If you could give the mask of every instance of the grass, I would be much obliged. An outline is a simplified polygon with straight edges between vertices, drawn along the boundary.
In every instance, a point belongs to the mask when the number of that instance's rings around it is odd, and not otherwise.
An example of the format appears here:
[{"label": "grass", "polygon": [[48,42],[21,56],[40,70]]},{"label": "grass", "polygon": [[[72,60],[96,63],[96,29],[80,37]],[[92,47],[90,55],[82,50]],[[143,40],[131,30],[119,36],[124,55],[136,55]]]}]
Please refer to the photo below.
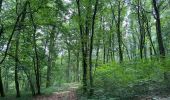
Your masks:
[{"label": "grass", "polygon": [[27,94],[25,93],[23,94],[22,94],[20,98],[16,98],[15,94],[9,94],[4,97],[0,97],[0,100],[32,100],[33,98],[31,94]]},{"label": "grass", "polygon": [[[63,84],[59,86],[57,85],[52,86],[48,88],[43,87],[41,90],[42,95],[49,95],[55,92],[57,92],[68,91],[70,87],[77,87],[81,84],[77,83],[63,83]],[[22,92],[21,97],[20,98],[16,98],[16,96],[15,91],[14,93],[6,94],[6,96],[4,97],[0,97],[0,100],[32,100],[33,99],[33,95],[32,97],[31,93],[27,92]]]}]

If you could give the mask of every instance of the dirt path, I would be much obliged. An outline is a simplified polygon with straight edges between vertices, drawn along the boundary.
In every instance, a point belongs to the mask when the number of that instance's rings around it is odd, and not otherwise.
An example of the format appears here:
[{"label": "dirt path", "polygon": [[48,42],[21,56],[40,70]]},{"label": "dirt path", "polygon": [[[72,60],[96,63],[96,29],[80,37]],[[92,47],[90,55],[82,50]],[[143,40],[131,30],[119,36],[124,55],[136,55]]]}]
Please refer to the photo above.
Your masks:
[{"label": "dirt path", "polygon": [[76,93],[73,91],[66,91],[62,92],[57,93],[59,92],[57,92],[47,96],[48,95],[44,96],[38,96],[35,98],[33,99],[36,100],[77,100]]},{"label": "dirt path", "polygon": [[53,93],[49,95],[45,95],[37,96],[32,100],[77,100],[76,91],[78,87],[70,87],[67,91],[57,92],[53,92]]}]

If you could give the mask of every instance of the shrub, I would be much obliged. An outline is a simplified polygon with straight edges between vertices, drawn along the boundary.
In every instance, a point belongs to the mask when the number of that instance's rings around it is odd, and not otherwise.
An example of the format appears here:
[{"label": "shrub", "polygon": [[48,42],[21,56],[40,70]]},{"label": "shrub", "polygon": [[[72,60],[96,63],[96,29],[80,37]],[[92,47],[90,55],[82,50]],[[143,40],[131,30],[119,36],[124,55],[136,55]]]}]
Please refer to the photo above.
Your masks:
[{"label": "shrub", "polygon": [[139,95],[146,94],[150,91],[156,88],[156,86],[152,84],[154,84],[159,83],[164,81],[164,72],[169,70],[170,63],[169,59],[166,59],[163,65],[162,64],[160,61],[156,60],[147,60],[143,61],[143,60],[127,62],[121,64],[115,63],[111,63],[107,64],[97,67],[95,72],[94,75],[94,76],[95,96],[98,97],[102,95],[102,96],[109,97],[121,97],[121,98],[134,96],[135,95]]}]

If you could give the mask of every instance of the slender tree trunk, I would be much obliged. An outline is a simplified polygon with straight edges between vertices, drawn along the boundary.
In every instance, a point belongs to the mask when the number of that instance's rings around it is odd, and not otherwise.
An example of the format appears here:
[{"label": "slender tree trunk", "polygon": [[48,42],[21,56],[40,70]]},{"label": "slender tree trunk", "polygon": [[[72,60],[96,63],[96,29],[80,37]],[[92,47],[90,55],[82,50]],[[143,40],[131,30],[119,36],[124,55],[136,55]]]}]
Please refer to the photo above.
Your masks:
[{"label": "slender tree trunk", "polygon": [[[90,48],[92,44],[90,44],[91,42],[91,37],[93,36],[90,36],[91,22],[90,24],[91,20],[91,16],[89,15],[91,15],[91,11],[92,7],[91,5],[92,1],[90,0],[88,0],[88,4],[86,8],[87,12],[86,13],[85,28],[85,32],[84,36],[83,40],[84,38],[84,42],[85,46],[84,44],[85,52],[86,63],[87,69],[86,67],[87,71],[86,73],[87,81],[86,79],[87,83],[87,89],[90,88],[91,90],[91,79],[90,81],[91,76],[91,72],[90,72],[92,65],[91,67],[91,63],[90,58],[91,60],[90,56],[91,52]],[[88,96],[89,96],[88,92],[90,91],[87,91]]]},{"label": "slender tree trunk", "polygon": [[50,43],[48,49],[49,47],[48,61],[47,74],[46,87],[49,87],[51,84],[51,70],[53,66],[54,52],[54,44],[55,38],[54,40],[55,36],[54,33],[55,35],[55,26],[52,27],[52,32],[50,34]]},{"label": "slender tree trunk", "polygon": [[96,58],[95,67],[99,66],[98,65],[99,52],[99,48],[100,48],[99,44],[99,40],[97,44],[96,54]]},{"label": "slender tree trunk", "polygon": [[[0,38],[1,38],[3,31],[3,24],[0,24],[1,27],[0,28]],[[1,14],[2,4],[3,0],[0,0],[0,12]],[[1,17],[0,19],[0,23],[1,23]]]},{"label": "slender tree trunk", "polygon": [[40,89],[40,70],[39,66],[40,68],[39,64],[39,60],[37,48],[35,35],[35,31],[33,34],[34,48],[35,56],[35,60],[36,72],[36,83],[38,91],[37,93],[38,95],[41,94]]},{"label": "slender tree trunk", "polygon": [[151,60],[153,55],[152,51],[152,47],[151,46],[149,47],[150,51],[150,58]]},{"label": "slender tree trunk", "polygon": [[144,56],[146,60],[147,58],[147,45],[145,43],[144,50]]},{"label": "slender tree trunk", "polygon": [[123,61],[123,57],[122,44],[122,34],[120,30],[121,20],[121,12],[120,1],[118,1],[118,13],[117,26],[117,33],[118,41],[119,55],[119,61],[122,62]]},{"label": "slender tree trunk", "polygon": [[105,64],[106,60],[106,48],[104,38],[103,40],[103,64]]},{"label": "slender tree trunk", "polygon": [[156,50],[151,37],[151,34],[149,26],[148,18],[146,16],[146,26],[147,28],[146,29],[147,33],[151,46],[153,49],[155,56],[157,54],[156,51]]},{"label": "slender tree trunk", "polygon": [[139,42],[140,42],[139,46],[140,54],[140,58],[143,59],[143,28],[142,30],[143,26],[142,28],[141,15],[141,4],[140,0],[138,0],[137,14],[139,27],[140,35],[140,37]]},{"label": "slender tree trunk", "polygon": [[70,63],[70,56],[71,54],[69,48],[68,49],[68,61],[67,65],[68,63],[66,71],[67,82],[70,82],[70,78],[71,80],[70,75],[70,66],[71,68]]},{"label": "slender tree trunk", "polygon": [[22,21],[23,23],[25,18],[27,7],[27,1],[24,6],[23,12],[21,14],[21,18],[19,22],[17,27],[19,28],[18,32],[16,36],[16,41],[15,56],[15,82],[16,94],[17,92],[16,97],[20,97],[20,87],[18,77],[18,72],[19,60],[18,56],[19,46],[20,32],[22,24]]},{"label": "slender tree trunk", "polygon": [[110,51],[107,47],[107,51],[106,62],[107,64],[109,61],[109,53]]},{"label": "slender tree trunk", "polygon": [[1,13],[2,5],[3,0],[0,0],[0,11]]},{"label": "slender tree trunk", "polygon": [[0,93],[1,97],[5,97],[5,95],[3,85],[1,73],[1,65],[0,67]]},{"label": "slender tree trunk", "polygon": [[[109,38],[109,42],[108,55],[108,62],[109,60],[112,61],[112,50],[111,52],[112,44],[112,33],[110,31]],[[111,27],[110,25],[110,30],[112,30]]]},{"label": "slender tree trunk", "polygon": [[[40,95],[41,93],[40,88],[41,90],[40,81],[40,65],[38,53],[36,39],[36,34],[35,36],[36,31],[37,27],[36,29],[36,23],[35,25],[33,15],[31,12],[30,16],[33,27],[33,45],[35,56],[35,60],[34,58],[35,62],[34,60],[35,64],[35,68],[36,72],[35,70],[36,79],[37,91],[38,89],[37,94]],[[29,7],[31,10],[30,4],[29,2]]]},{"label": "slender tree trunk", "polygon": [[[3,85],[1,73],[1,64],[0,66],[0,93],[1,97],[4,97],[5,95]],[[1,25],[0,34],[0,39],[3,32],[3,25]],[[1,14],[2,1],[4,0],[0,0],[0,12]],[[0,20],[1,22],[1,18]]]},{"label": "slender tree trunk", "polygon": [[63,65],[63,54],[61,54],[60,65]]},{"label": "slender tree trunk", "polygon": [[80,32],[81,42],[82,56],[83,57],[82,61],[83,73],[83,92],[86,93],[87,91],[87,67],[86,56],[85,45],[84,41],[85,43],[83,33],[83,27],[81,17],[80,4],[80,0],[76,0],[77,4],[78,11],[79,23],[79,28]]},{"label": "slender tree trunk", "polygon": [[52,66],[51,62],[52,64],[51,59],[51,53],[49,49],[48,61],[47,74],[46,84],[46,88],[50,86],[50,79],[51,69],[51,64]]},{"label": "slender tree trunk", "polygon": [[80,75],[79,70],[79,52],[77,52],[77,58],[76,56],[77,60],[77,65],[76,63],[77,67],[77,72],[76,70],[77,74],[77,80],[79,83],[80,79],[79,73]]},{"label": "slender tree trunk", "polygon": [[4,29],[4,28],[2,24],[0,26],[1,26],[0,29],[0,40],[3,33]]},{"label": "slender tree trunk", "polygon": [[[106,60],[106,51],[105,38],[104,28],[104,24],[103,25],[102,27],[103,31],[103,64],[105,64]],[[102,17],[101,21],[102,19],[102,23],[104,23],[104,22],[104,18]]]},{"label": "slender tree trunk", "polygon": [[30,76],[31,75],[26,74],[26,76],[27,76],[30,87],[30,89],[32,93],[33,97],[35,95],[35,91],[34,86],[32,82],[32,80]]},{"label": "slender tree trunk", "polygon": [[[115,61],[115,50],[114,52],[115,46],[115,35],[116,34],[112,33],[112,38],[111,43],[112,41],[111,46],[111,57],[112,61]],[[113,24],[112,25],[113,27]]]},{"label": "slender tree trunk", "polygon": [[15,56],[15,82],[16,94],[17,92],[16,97],[20,97],[20,91],[19,86],[20,88],[18,78],[18,57],[19,43],[19,32],[16,37],[16,43]]},{"label": "slender tree trunk", "polygon": [[93,86],[93,77],[92,73],[93,75],[92,66],[92,56],[93,46],[94,32],[95,25],[95,21],[97,10],[98,4],[98,0],[96,0],[95,6],[92,18],[92,29],[91,27],[92,30],[90,40],[90,48],[89,59],[89,63],[90,71],[89,69],[90,73],[90,96],[92,96],[94,91]]},{"label": "slender tree trunk", "polygon": [[4,89],[7,94],[9,87],[9,81],[8,83],[9,77],[8,79],[9,68],[5,68],[5,74],[6,72],[5,79],[4,85],[6,85],[4,87],[6,88]]},{"label": "slender tree trunk", "polygon": [[156,0],[152,0],[153,5],[155,13],[156,19],[156,28],[157,38],[159,49],[160,57],[163,57],[164,59],[165,55],[165,51],[162,37],[161,29],[160,16],[159,10],[157,5]]}]

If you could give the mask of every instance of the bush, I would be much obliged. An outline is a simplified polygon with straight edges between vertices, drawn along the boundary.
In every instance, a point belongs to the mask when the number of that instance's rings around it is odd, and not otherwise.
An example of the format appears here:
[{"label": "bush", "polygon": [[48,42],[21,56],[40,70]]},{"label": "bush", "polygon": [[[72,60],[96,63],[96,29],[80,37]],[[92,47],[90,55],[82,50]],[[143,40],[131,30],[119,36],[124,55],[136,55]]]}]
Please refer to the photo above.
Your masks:
[{"label": "bush", "polygon": [[95,97],[100,97],[101,95],[107,97],[118,97],[120,98],[131,97],[135,95],[138,95],[147,94],[151,91],[159,87],[163,88],[161,87],[159,83],[164,82],[164,72],[167,72],[169,69],[170,63],[169,59],[166,59],[163,64],[160,61],[156,60],[136,61],[126,62],[121,64],[115,63],[111,63],[107,64],[97,67],[95,72],[94,75]]}]

